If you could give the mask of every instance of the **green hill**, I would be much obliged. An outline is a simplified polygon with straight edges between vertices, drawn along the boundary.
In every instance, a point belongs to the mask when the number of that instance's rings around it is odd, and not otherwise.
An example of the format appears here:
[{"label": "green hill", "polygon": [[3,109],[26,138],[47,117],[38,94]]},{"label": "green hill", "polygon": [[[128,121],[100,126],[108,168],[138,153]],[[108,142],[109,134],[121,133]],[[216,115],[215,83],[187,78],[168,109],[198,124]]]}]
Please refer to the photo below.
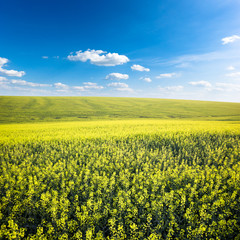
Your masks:
[{"label": "green hill", "polygon": [[132,98],[97,97],[30,97],[0,96],[0,123],[16,123],[31,122],[54,121],[69,121],[99,119],[119,119],[142,118],[175,119],[220,120],[228,121],[235,120],[240,120],[240,103],[213,102],[203,101],[177,100],[162,99]]}]

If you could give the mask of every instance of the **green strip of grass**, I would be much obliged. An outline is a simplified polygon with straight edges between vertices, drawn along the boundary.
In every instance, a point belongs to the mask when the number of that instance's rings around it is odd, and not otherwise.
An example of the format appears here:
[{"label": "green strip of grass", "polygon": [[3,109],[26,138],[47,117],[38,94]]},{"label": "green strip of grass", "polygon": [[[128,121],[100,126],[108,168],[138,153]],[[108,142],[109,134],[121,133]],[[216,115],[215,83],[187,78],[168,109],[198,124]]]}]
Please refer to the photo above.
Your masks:
[{"label": "green strip of grass", "polygon": [[125,98],[95,97],[16,97],[0,96],[0,123],[13,123],[36,122],[61,121],[78,121],[100,119],[125,119],[140,118],[175,119],[210,120],[233,121],[240,121],[240,103],[211,102],[205,101],[176,100],[162,99]]}]

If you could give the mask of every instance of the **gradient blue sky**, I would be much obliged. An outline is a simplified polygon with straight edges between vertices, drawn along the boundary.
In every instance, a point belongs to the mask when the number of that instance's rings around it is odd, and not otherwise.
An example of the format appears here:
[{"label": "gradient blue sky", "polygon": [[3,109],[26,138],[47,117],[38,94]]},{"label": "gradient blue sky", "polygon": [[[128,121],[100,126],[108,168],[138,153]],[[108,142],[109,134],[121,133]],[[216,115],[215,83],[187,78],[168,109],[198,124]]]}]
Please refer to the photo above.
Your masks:
[{"label": "gradient blue sky", "polygon": [[88,0],[40,0],[9,0],[0,2],[0,95],[73,96],[110,96],[166,98],[226,101],[240,102],[240,1],[204,0],[163,0],[140,1],[132,0],[111,1],[107,0],[98,1]]}]

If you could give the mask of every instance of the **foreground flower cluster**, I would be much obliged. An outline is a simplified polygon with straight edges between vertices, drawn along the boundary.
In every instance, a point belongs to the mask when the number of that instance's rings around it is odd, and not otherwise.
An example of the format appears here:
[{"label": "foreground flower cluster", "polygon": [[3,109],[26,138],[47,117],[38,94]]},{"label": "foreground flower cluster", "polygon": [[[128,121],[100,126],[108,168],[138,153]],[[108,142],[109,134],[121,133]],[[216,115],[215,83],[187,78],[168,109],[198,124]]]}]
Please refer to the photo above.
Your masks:
[{"label": "foreground flower cluster", "polygon": [[239,238],[240,226],[240,132],[236,130],[228,131],[173,131],[169,128],[168,130],[157,134],[145,132],[145,133],[120,136],[63,139],[59,138],[49,140],[45,139],[10,141],[0,142],[0,239],[7,239],[230,239]]}]

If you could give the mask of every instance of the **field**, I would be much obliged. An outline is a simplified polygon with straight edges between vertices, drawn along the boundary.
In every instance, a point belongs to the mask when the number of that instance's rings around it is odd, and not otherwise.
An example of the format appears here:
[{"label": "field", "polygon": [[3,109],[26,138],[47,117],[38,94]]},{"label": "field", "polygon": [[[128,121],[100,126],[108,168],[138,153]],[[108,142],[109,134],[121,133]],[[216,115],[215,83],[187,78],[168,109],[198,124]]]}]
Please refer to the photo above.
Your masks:
[{"label": "field", "polygon": [[114,98],[0,97],[0,239],[240,239],[240,103],[226,103],[176,100]]},{"label": "field", "polygon": [[240,121],[240,103],[231,103],[215,102],[180,100],[158,99],[126,98],[94,97],[8,97],[0,96],[0,123],[10,123],[37,122],[60,121],[75,121],[119,119],[147,118],[160,119],[180,119],[203,120],[211,120]]}]

